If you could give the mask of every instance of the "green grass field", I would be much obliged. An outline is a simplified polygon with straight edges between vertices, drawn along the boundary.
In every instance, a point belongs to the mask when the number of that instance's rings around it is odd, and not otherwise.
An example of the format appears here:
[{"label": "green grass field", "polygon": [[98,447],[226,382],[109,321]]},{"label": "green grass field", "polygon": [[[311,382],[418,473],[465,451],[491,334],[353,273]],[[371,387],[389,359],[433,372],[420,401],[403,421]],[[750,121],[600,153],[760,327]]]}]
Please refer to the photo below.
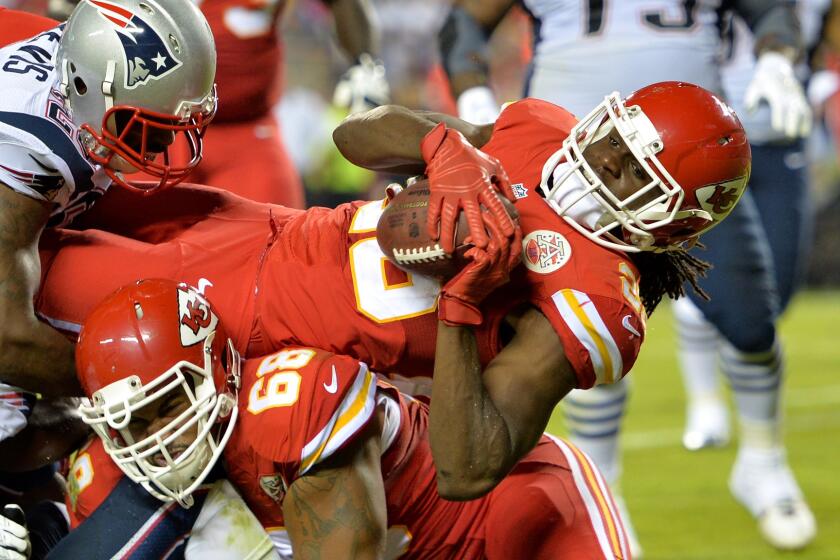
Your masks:
[{"label": "green grass field", "polygon": [[[685,398],[674,352],[675,343],[670,310],[663,306],[649,322],[645,345],[633,371],[629,411],[625,421],[623,436],[624,461],[623,492],[648,560],[760,560],[782,558],[840,560],[840,323],[840,292],[809,292],[798,297],[784,319],[781,328],[787,359],[787,375],[784,387],[785,438],[791,464],[820,526],[817,538],[807,550],[797,553],[778,553],[763,541],[752,518],[730,495],[726,484],[736,451],[736,441],[723,449],[688,452],[681,445]],[[549,429],[563,434],[560,414],[556,413]]]}]

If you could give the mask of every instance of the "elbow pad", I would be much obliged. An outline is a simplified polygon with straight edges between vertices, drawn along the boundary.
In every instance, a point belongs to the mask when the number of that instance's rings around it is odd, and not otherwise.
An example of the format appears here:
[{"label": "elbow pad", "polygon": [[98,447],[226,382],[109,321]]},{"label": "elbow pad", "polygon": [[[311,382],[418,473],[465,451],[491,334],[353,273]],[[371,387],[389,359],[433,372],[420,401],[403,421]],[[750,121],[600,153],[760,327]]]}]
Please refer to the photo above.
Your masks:
[{"label": "elbow pad", "polygon": [[439,47],[441,52],[442,63],[447,75],[451,76],[463,73],[488,73],[488,48],[487,44],[489,33],[476,21],[474,17],[458,6],[454,6],[450,12],[438,36]]}]

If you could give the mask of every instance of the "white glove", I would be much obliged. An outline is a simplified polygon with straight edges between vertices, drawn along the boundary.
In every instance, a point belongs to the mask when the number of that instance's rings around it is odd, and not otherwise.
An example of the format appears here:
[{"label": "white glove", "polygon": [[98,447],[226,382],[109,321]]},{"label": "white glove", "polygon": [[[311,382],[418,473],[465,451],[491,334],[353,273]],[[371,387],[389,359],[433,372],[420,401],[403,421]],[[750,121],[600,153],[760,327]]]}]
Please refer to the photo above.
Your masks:
[{"label": "white glove", "polygon": [[457,110],[460,118],[474,124],[487,124],[495,122],[500,113],[500,108],[492,91],[487,86],[475,86],[464,91],[458,96],[457,103]]},{"label": "white glove", "polygon": [[362,54],[359,58],[359,63],[347,70],[337,85],[334,93],[333,102],[336,106],[348,108],[351,114],[366,111],[389,102],[390,94],[389,86],[385,76],[385,69],[381,61],[375,60],[368,54]]},{"label": "white glove", "polygon": [[25,525],[25,517],[22,510],[19,506],[10,504],[5,506],[0,517],[0,560],[26,560],[30,557],[31,551],[31,545],[29,539],[28,531]]},{"label": "white glove", "polygon": [[745,108],[751,112],[756,110],[761,101],[767,101],[771,112],[771,126],[774,130],[784,133],[788,138],[805,137],[810,132],[812,121],[812,114],[800,83],[796,78],[790,60],[781,53],[769,51],[759,56],[752,79],[746,91],[744,99]]}]

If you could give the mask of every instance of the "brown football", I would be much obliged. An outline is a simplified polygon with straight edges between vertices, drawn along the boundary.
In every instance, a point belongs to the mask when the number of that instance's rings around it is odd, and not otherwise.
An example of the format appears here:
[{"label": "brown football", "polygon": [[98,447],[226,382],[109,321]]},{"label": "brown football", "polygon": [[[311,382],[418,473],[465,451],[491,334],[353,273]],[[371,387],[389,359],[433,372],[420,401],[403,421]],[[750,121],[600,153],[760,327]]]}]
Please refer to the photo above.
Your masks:
[{"label": "brown football", "polygon": [[[429,185],[427,179],[421,179],[404,189],[391,200],[377,223],[377,240],[382,251],[393,263],[405,270],[446,280],[458,273],[468,261],[463,255],[473,245],[463,242],[468,234],[468,225],[462,211],[455,232],[455,250],[452,255],[446,254],[437,242],[432,240],[428,234],[426,225],[429,196]],[[506,199],[500,196],[509,214],[518,222],[518,214],[513,204]]]}]

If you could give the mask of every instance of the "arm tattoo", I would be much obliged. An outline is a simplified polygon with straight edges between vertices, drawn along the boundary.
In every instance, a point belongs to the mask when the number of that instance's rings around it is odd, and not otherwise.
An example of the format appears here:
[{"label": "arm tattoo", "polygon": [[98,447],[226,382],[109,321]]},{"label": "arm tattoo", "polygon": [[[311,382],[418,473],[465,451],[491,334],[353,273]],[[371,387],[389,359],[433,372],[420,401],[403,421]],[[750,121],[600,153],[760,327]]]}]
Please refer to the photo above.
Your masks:
[{"label": "arm tattoo", "polygon": [[288,498],[292,497],[292,514],[297,520],[300,538],[295,544],[295,555],[315,559],[335,557],[329,546],[333,538],[342,536],[343,546],[347,558],[356,558],[370,542],[377,539],[379,520],[375,512],[376,506],[373,497],[359,481],[359,477],[350,467],[326,470],[299,479],[291,486]]}]

